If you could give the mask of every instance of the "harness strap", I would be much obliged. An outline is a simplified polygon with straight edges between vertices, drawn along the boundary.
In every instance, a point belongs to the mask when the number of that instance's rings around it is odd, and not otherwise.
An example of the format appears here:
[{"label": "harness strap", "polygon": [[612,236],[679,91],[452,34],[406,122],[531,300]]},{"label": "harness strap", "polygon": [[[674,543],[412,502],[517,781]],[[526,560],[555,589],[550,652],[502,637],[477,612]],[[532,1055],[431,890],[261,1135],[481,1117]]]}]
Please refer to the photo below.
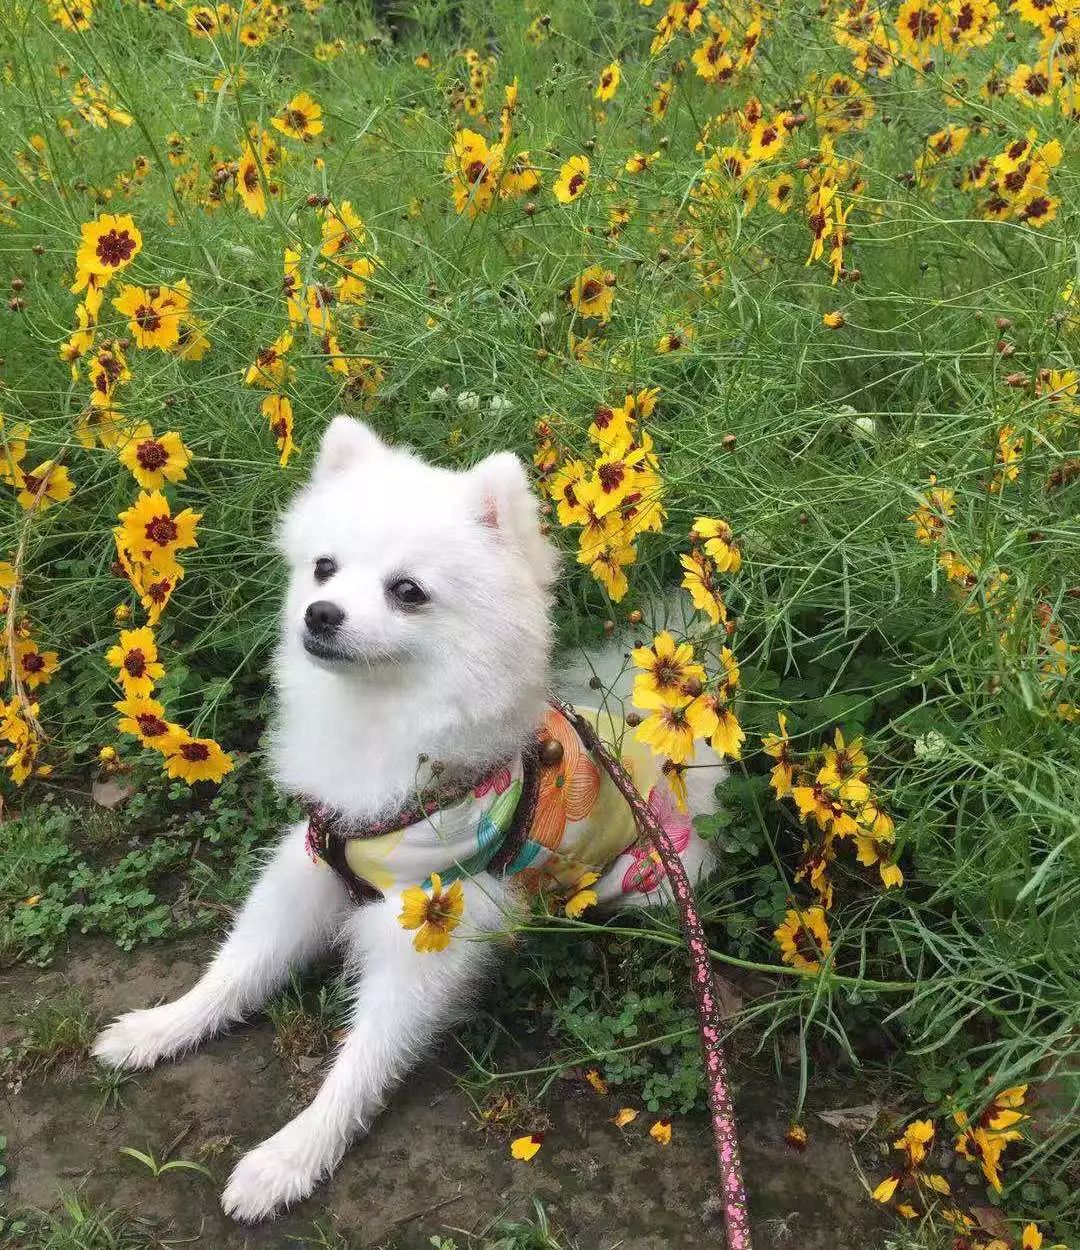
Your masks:
[{"label": "harness strap", "polygon": [[752,1250],[748,1208],[734,1110],[722,1040],[725,1030],[716,993],[708,945],[684,864],[662,825],[654,816],[623,766],[606,748],[591,725],[571,706],[552,696],[550,703],[572,724],[593,757],[603,767],[632,810],[639,829],[648,837],[663,864],[674,896],[690,960],[692,988],[697,1008],[711,1118],[725,1217],[728,1250]]},{"label": "harness strap", "polygon": [[510,825],[502,842],[488,863],[486,871],[494,873],[503,872],[513,861],[522,847],[532,826],[539,790],[540,769],[538,744],[531,742],[524,750],[522,756],[522,791]]}]

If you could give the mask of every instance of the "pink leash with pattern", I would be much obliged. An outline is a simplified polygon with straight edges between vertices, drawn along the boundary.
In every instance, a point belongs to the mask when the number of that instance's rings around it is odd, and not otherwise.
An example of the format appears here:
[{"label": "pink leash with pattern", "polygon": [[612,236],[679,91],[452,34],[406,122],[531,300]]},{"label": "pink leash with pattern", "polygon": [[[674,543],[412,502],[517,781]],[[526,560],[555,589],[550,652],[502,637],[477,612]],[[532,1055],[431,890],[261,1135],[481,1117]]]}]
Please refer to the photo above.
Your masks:
[{"label": "pink leash with pattern", "polygon": [[552,697],[551,702],[572,723],[591,753],[597,758],[633,811],[637,826],[647,835],[662,864],[673,892],[691,964],[692,986],[698,1014],[712,1125],[725,1219],[728,1250],[752,1250],[748,1208],[734,1110],[722,1040],[724,1027],[715,990],[708,944],[682,859],[622,765],[604,747],[591,725],[566,703]]}]

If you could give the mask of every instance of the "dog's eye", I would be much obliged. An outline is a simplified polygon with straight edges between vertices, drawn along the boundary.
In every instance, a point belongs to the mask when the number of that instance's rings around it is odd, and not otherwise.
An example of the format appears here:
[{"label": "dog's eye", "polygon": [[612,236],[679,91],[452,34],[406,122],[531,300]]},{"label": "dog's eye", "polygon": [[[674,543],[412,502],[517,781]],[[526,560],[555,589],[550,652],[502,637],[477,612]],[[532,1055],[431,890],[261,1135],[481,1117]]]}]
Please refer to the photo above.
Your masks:
[{"label": "dog's eye", "polygon": [[388,594],[397,606],[412,608],[419,607],[429,602],[429,595],[414,581],[407,578],[401,578],[390,584],[388,588]]},{"label": "dog's eye", "polygon": [[338,567],[335,560],[330,557],[320,557],[315,561],[314,570],[314,576],[317,583],[321,584],[325,582],[336,573]]}]

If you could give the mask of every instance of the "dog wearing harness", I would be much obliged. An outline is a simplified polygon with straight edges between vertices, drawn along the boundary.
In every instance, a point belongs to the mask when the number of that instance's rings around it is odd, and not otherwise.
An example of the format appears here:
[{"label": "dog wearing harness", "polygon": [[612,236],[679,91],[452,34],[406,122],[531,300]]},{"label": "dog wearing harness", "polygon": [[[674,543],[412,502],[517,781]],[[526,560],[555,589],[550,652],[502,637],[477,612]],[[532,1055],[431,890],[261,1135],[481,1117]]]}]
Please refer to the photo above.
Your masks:
[{"label": "dog wearing harness", "polygon": [[[576,683],[580,707],[550,694],[555,553],[543,533],[527,472],[516,456],[497,452],[463,473],[433,466],[349,417],[337,417],[326,428],[311,479],[283,513],[277,540],[289,570],[274,668],[277,703],[267,759],[278,786],[305,799],[309,815],[283,832],[218,953],[193,988],[174,1001],[120,1015],[94,1042],[94,1056],[115,1068],[145,1068],[181,1055],[257,1010],[298,969],[336,948],[354,996],[349,1026],[311,1105],[238,1160],[221,1198],[225,1211],[239,1221],[259,1221],[308,1196],[366,1131],[417,1058],[462,1017],[541,894],[552,911],[587,886],[600,904],[675,902],[682,918],[698,1009],[731,1250],[747,1250],[749,1240],[709,952],[693,902],[692,883],[712,868],[711,848],[694,832],[693,815],[712,811],[723,768],[707,744],[699,743],[676,792],[654,756],[633,738],[613,697],[592,708],[589,691],[612,689],[626,662],[619,648],[587,656],[593,680]],[[435,884],[435,877],[460,893],[460,920],[444,948],[424,948],[404,926],[404,897]]]}]

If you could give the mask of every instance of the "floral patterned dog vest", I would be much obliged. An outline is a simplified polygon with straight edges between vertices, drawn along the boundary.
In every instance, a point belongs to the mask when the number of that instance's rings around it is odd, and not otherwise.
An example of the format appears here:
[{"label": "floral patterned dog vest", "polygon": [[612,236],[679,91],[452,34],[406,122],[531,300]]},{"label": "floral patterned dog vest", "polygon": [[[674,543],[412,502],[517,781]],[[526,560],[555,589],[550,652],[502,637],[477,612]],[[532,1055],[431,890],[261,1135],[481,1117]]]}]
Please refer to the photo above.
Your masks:
[{"label": "floral patterned dog vest", "polygon": [[[438,873],[443,883],[487,871],[514,877],[528,892],[570,896],[589,873],[600,876],[591,886],[601,903],[615,901],[622,895],[657,891],[665,874],[650,846],[640,837],[630,807],[584,745],[574,727],[560,711],[551,706],[537,735],[547,749],[531,751],[498,769],[470,789],[433,799],[393,821],[354,830],[325,807],[311,809],[307,843],[310,854],[336,871],[357,904],[416,885],[430,887],[431,873]],[[681,812],[656,757],[628,733],[625,723],[593,708],[576,708],[577,714],[591,725],[604,745],[618,757],[683,858],[697,838],[689,814]]]}]

